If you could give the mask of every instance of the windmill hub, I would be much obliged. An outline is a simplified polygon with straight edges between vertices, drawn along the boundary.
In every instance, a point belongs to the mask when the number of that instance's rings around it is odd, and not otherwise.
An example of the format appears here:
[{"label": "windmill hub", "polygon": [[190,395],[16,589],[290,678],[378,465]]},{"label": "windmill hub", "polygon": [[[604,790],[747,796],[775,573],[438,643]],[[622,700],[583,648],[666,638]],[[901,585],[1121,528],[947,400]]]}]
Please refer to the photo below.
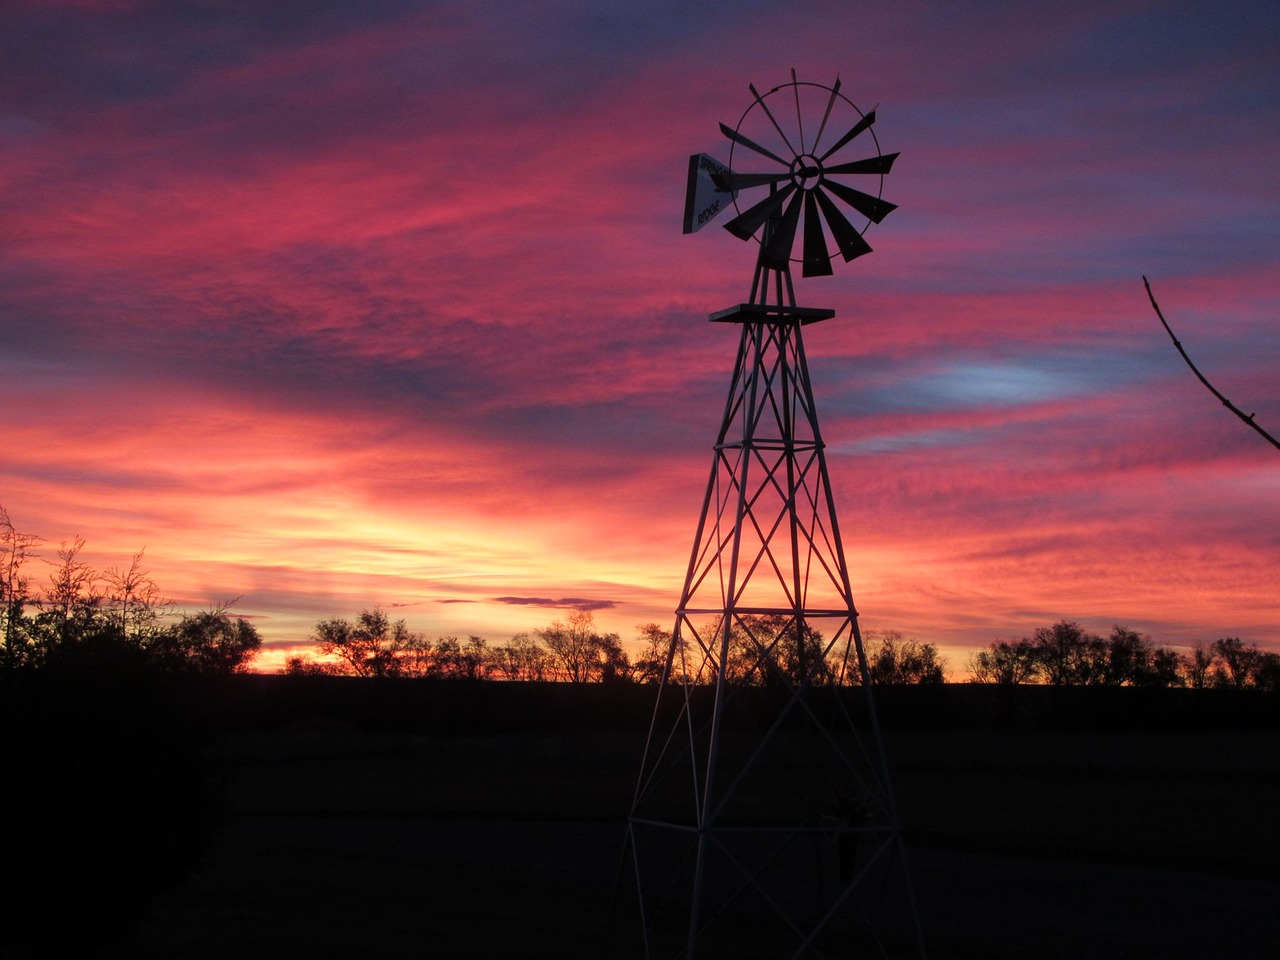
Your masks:
[{"label": "windmill hub", "polygon": [[822,181],[822,164],[818,158],[810,154],[804,154],[795,158],[791,164],[791,178],[796,187],[806,191],[814,190]]}]

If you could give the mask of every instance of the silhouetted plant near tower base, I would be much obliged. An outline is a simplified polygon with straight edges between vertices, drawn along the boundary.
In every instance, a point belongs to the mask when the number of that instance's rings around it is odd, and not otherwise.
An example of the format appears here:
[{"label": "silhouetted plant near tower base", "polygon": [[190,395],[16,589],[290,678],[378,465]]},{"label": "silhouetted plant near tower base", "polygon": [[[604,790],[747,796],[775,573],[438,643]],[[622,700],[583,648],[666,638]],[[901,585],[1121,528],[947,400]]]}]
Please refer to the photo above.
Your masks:
[{"label": "silhouetted plant near tower base", "polygon": [[[841,671],[842,650],[827,650],[828,643],[823,634],[807,622],[797,623],[793,615],[776,614],[737,614],[733,616],[726,646],[722,617],[717,617],[703,634],[700,644],[706,643],[705,650],[690,645],[687,638],[682,636],[682,646],[691,680],[696,683],[714,684],[721,670],[729,683],[742,686],[786,687],[800,685],[821,686],[835,682]],[[678,679],[682,663],[674,662],[672,668]],[[852,661],[848,671],[851,678],[858,672]]]}]

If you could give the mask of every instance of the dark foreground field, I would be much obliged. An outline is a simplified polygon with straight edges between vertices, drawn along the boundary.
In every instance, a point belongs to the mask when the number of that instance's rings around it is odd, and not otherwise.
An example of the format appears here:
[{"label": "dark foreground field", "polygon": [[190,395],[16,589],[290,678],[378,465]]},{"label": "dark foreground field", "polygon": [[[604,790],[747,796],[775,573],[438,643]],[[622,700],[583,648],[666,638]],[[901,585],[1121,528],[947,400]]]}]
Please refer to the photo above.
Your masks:
[{"label": "dark foreground field", "polygon": [[[119,953],[126,957],[237,958],[600,957],[629,796],[643,741],[646,692],[554,689],[424,693],[333,686],[286,687],[283,678],[248,678],[214,713],[211,763],[220,780],[221,817],[200,863],[161,893]],[[929,954],[936,958],[1274,958],[1279,956],[1280,740],[1273,701],[1214,705],[1180,696],[1159,701],[1049,701],[1050,690],[1028,691],[1021,702],[995,702],[995,692],[950,687],[926,700],[913,693],[886,696],[886,737]]]}]

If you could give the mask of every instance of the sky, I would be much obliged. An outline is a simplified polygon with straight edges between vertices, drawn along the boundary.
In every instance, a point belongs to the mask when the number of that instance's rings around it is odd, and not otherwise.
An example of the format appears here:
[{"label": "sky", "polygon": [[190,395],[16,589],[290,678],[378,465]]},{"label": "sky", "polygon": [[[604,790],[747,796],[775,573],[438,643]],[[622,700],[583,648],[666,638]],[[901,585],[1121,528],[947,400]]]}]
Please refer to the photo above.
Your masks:
[{"label": "sky", "polygon": [[430,637],[478,634],[496,643],[584,609],[629,640],[640,622],[672,623],[731,371],[737,331],[706,316],[748,298],[755,249],[714,224],[691,237],[680,234],[688,155],[729,156],[718,123],[733,125],[752,101],[747,84],[833,83],[876,120],[881,149],[902,152],[883,188],[898,209],[866,233],[875,253],[796,284],[799,303],[837,311],[804,333],[853,586],[863,625],[937,643],[957,675],[972,650],[1067,618],[1104,633],[1120,623],[1176,647],[1232,635],[1280,650],[1280,454],[1211,397],[1178,356],[1145,297],[1143,274],[1190,356],[1222,392],[1275,434],[1280,428],[1280,25],[1270,4],[1175,2],[1014,3],[678,2],[319,0],[172,2],[165,0],[7,0],[0,12],[0,497],[18,529],[45,537],[44,557],[79,535],[95,568],[126,566],[134,553],[180,610],[236,600],[266,640],[265,668],[306,643],[315,621],[380,605]]}]

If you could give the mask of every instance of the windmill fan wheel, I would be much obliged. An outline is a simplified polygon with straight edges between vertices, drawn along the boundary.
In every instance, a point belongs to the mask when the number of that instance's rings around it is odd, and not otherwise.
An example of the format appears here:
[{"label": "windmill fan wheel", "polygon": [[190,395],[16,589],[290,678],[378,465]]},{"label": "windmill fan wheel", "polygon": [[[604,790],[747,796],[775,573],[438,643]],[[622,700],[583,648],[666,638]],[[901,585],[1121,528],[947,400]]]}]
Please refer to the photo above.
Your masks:
[{"label": "windmill fan wheel", "polygon": [[[875,111],[864,113],[840,92],[839,78],[834,85],[797,81],[792,70],[792,81],[760,94],[753,85],[749,87],[755,98],[733,129],[721,122],[720,131],[731,141],[728,171],[715,176],[718,189],[733,193],[736,216],[724,226],[743,241],[755,237],[762,245],[761,260],[765,266],[781,270],[798,261],[805,277],[831,275],[833,254],[838,253],[847,262],[872,250],[863,236],[870,223],[879,223],[897,206],[880,198],[884,175],[889,172],[898,153],[883,154],[874,131]],[[791,256],[799,235],[801,256]]]}]

